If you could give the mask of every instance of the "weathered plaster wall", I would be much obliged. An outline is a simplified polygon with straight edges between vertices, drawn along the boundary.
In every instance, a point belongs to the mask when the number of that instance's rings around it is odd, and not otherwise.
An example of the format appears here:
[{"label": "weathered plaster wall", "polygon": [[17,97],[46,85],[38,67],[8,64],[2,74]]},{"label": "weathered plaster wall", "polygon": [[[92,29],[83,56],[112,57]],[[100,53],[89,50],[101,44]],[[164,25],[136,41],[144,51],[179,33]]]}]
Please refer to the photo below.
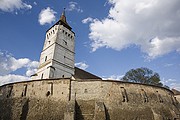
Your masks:
[{"label": "weathered plaster wall", "polygon": [[3,120],[9,120],[13,119],[16,120],[20,119],[23,120],[26,118],[30,120],[40,120],[44,119],[49,120],[53,120],[61,118],[64,118],[64,112],[65,114],[67,104],[69,100],[69,87],[70,80],[68,79],[62,79],[60,80],[48,80],[25,82],[13,84],[5,85],[1,87],[0,102],[0,119]]},{"label": "weathered plaster wall", "polygon": [[[174,98],[172,92],[166,89],[158,87],[138,84],[127,83],[111,81],[80,81],[76,82],[75,80],[74,84],[79,84],[77,85],[73,85],[75,86],[73,91],[75,92],[77,104],[80,106],[77,111],[81,111],[81,116],[87,118],[94,118],[97,116],[99,116],[98,109],[96,111],[96,105],[98,108],[98,103],[100,108],[99,112],[100,111],[104,111],[100,109],[104,109],[105,117],[114,120],[119,120],[126,119],[130,120],[135,119],[147,119],[151,120],[156,119],[156,120],[167,119],[171,119],[178,118],[179,112],[178,108],[177,110],[178,103]],[[89,111],[86,110],[87,106],[88,104],[88,110]]]},{"label": "weathered plaster wall", "polygon": [[180,95],[177,95],[175,96],[178,102],[180,102]]},{"label": "weathered plaster wall", "polygon": [[23,119],[34,120],[41,119],[54,120],[58,119],[67,120],[94,120],[124,120],[122,119],[129,120],[137,119],[148,120],[158,120],[169,119],[173,120],[179,118],[179,104],[174,97],[172,92],[164,88],[158,87],[139,84],[119,82],[115,81],[89,80],[81,80],[59,79],[54,80],[41,80],[17,83],[5,85],[0,87],[0,120]]}]

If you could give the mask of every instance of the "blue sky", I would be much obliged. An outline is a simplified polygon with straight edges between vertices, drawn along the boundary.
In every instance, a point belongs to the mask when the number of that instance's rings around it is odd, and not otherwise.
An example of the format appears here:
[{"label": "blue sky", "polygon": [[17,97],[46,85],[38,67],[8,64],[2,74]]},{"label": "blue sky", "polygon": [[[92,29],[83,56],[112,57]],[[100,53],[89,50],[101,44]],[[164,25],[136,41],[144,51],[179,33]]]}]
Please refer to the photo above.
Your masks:
[{"label": "blue sky", "polygon": [[180,0],[136,0],[132,1],[124,0],[103,0],[99,1],[91,0],[87,1],[67,0],[66,1],[60,0],[33,1],[27,0],[1,0],[0,3],[0,43],[0,85],[11,82],[27,80],[31,74],[35,72],[38,65],[40,55],[44,42],[46,30],[54,24],[59,18],[65,6],[66,10],[66,15],[68,23],[69,23],[76,35],[75,46],[75,62],[77,66],[97,75],[107,79],[112,79],[119,80],[128,70],[140,67],[146,67],[160,74],[162,82],[172,88],[180,89],[180,21]]}]

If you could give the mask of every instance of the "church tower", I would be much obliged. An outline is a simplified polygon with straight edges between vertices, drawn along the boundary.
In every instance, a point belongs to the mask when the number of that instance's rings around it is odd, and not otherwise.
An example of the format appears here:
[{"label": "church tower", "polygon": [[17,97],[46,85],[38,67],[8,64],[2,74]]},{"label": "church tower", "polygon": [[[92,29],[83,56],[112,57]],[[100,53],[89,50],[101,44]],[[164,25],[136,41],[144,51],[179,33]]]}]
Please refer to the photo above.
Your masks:
[{"label": "church tower", "polygon": [[73,75],[74,75],[75,70],[74,65],[74,57],[75,53],[74,51],[75,45],[74,47],[75,34],[72,30],[72,29],[68,24],[66,20],[65,11],[66,10],[64,10],[58,22],[56,23],[50,28],[46,31],[46,35],[43,49],[41,53],[40,60],[40,64],[38,69],[35,75],[32,76],[32,79],[42,79],[57,78],[70,77]]}]

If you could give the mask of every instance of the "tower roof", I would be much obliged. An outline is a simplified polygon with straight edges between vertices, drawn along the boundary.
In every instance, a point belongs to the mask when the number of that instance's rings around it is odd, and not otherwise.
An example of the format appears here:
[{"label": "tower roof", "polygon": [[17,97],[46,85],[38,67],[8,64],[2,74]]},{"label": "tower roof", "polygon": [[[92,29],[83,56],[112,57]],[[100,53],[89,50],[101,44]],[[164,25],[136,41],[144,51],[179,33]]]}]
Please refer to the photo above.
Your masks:
[{"label": "tower roof", "polygon": [[63,25],[67,28],[71,30],[71,28],[67,22],[66,20],[65,9],[64,7],[64,9],[61,16],[60,17],[59,24]]},{"label": "tower roof", "polygon": [[60,15],[60,20],[65,23],[67,23],[66,20],[65,11],[65,7],[64,9],[61,16]]},{"label": "tower roof", "polygon": [[62,25],[68,29],[71,30],[72,29],[69,25],[66,20],[65,9],[65,7],[60,17],[59,21],[55,23],[52,27],[47,30],[46,32],[50,30],[54,25]]}]

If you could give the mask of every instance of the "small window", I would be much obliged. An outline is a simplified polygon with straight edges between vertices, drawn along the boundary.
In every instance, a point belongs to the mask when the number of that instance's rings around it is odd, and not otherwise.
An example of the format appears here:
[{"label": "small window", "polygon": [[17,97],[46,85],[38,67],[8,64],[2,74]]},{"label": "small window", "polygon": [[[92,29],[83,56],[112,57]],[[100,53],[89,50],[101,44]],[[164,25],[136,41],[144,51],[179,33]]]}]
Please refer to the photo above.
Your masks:
[{"label": "small window", "polygon": [[42,72],[41,79],[43,79],[43,74]]},{"label": "small window", "polygon": [[157,95],[157,98],[160,103],[163,103],[163,100],[161,96],[158,92],[159,91],[156,91]]},{"label": "small window", "polygon": [[64,75],[62,75],[62,78],[64,78]]},{"label": "small window", "polygon": [[67,35],[67,32],[65,32],[65,35]]},{"label": "small window", "polygon": [[70,35],[71,34],[68,34],[68,38]]},{"label": "small window", "polygon": [[54,29],[53,31],[53,35],[55,33]]},{"label": "small window", "polygon": [[22,98],[24,96],[26,96],[27,90],[27,85],[24,85],[22,94]]},{"label": "small window", "polygon": [[122,100],[122,102],[128,102],[129,101],[128,98],[126,90],[124,87],[121,87]]},{"label": "small window", "polygon": [[53,83],[51,82],[52,83],[48,83],[48,90],[46,94],[46,96],[53,95]]},{"label": "small window", "polygon": [[67,45],[67,43],[64,39],[64,44]]},{"label": "small window", "polygon": [[143,90],[145,89],[141,89],[141,96],[143,97],[144,101],[144,103],[148,102],[148,97],[145,91]]},{"label": "small window", "polygon": [[49,90],[46,94],[46,96],[49,96],[50,95],[50,91]]},{"label": "small window", "polygon": [[65,40],[65,45],[67,45],[67,42]]},{"label": "small window", "polygon": [[47,61],[47,55],[45,58],[45,61]]},{"label": "small window", "polygon": [[85,88],[84,93],[88,93],[87,88],[86,90]]},{"label": "small window", "polygon": [[12,92],[13,86],[8,86],[8,89],[7,96],[5,97],[9,98],[11,96]]}]

